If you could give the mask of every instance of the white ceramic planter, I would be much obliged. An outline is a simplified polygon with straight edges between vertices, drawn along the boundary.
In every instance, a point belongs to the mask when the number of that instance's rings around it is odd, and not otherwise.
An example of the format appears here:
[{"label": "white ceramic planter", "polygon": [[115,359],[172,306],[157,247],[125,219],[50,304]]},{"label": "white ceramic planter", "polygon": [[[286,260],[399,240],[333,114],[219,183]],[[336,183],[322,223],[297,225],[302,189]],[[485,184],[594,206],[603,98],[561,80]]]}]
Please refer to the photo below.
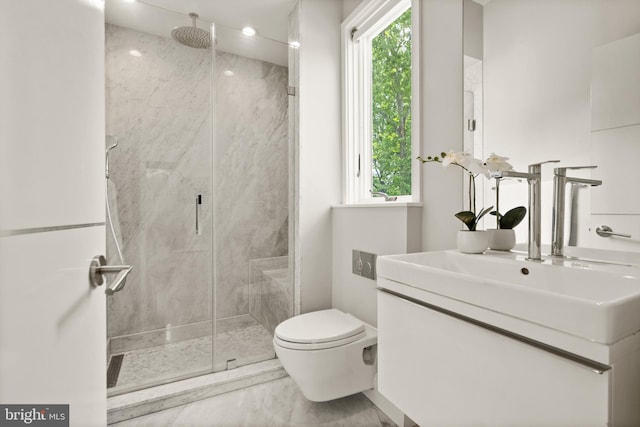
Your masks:
[{"label": "white ceramic planter", "polygon": [[489,246],[487,231],[481,231],[459,230],[457,237],[457,247],[460,252],[472,254],[479,254],[484,252]]},{"label": "white ceramic planter", "polygon": [[488,235],[488,244],[490,249],[494,250],[509,251],[514,247],[516,242],[515,233],[513,229],[490,229],[486,230]]}]

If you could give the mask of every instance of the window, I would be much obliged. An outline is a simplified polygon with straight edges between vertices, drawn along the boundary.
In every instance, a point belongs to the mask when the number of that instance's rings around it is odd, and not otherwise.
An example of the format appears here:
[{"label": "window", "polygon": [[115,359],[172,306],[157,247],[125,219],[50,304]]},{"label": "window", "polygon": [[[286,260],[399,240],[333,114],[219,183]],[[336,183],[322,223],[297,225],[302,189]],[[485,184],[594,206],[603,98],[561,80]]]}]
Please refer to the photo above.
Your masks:
[{"label": "window", "polygon": [[343,24],[344,85],[345,91],[344,101],[345,191],[347,204],[373,200],[372,192],[383,192],[404,201],[418,201],[419,189],[418,162],[414,160],[417,155],[418,133],[411,116],[418,114],[415,108],[417,103],[412,94],[416,92],[417,71],[415,25],[415,9],[409,0],[375,0],[363,3]]}]

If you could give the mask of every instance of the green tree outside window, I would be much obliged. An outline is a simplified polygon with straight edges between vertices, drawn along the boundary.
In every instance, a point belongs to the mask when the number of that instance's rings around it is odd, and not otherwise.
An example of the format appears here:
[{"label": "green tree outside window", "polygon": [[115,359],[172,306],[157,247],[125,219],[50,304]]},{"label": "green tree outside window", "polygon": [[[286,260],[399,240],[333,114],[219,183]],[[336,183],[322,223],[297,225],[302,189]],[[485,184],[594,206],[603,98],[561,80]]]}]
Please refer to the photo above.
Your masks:
[{"label": "green tree outside window", "polygon": [[411,194],[411,35],[411,9],[410,8],[372,40],[372,164],[373,191],[384,192],[390,195],[398,196]]}]

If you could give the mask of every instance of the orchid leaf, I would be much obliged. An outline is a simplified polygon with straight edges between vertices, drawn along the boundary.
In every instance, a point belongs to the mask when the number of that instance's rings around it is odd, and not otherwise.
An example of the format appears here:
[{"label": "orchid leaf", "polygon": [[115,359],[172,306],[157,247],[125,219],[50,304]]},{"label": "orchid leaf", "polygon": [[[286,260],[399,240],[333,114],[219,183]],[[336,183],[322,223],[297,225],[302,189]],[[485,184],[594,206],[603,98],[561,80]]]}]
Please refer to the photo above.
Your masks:
[{"label": "orchid leaf", "polygon": [[462,211],[455,214],[456,219],[457,218],[465,224],[469,230],[474,231],[477,223],[476,218],[474,213],[470,211]]},{"label": "orchid leaf", "polygon": [[490,214],[496,216],[497,214],[499,219],[503,217],[504,216],[496,211],[491,211]]},{"label": "orchid leaf", "polygon": [[523,220],[525,216],[527,211],[525,207],[520,206],[510,210],[506,213],[500,218],[500,229],[512,229],[518,225]]},{"label": "orchid leaf", "polygon": [[505,214],[503,215],[495,211],[490,212],[491,215],[497,215],[499,220],[499,229],[512,229],[519,225],[526,215],[527,211],[525,207],[520,206],[510,210]]},{"label": "orchid leaf", "polygon": [[491,207],[485,209],[481,211],[479,215],[477,216],[476,221],[477,222],[485,215],[491,211],[492,208],[493,210],[493,206],[489,206]]}]

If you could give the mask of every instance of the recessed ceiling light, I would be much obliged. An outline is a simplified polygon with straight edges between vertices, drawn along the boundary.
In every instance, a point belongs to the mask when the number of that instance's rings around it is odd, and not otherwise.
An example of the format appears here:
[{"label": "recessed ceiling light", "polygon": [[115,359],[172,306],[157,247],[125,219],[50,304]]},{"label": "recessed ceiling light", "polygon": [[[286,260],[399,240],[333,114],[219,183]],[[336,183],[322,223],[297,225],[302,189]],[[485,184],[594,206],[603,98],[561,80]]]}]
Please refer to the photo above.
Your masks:
[{"label": "recessed ceiling light", "polygon": [[222,73],[226,76],[233,76],[234,74],[234,72],[230,70],[227,70]]},{"label": "recessed ceiling light", "polygon": [[138,57],[142,56],[141,52],[137,50],[134,49],[129,51],[129,54],[133,56]]},{"label": "recessed ceiling light", "polygon": [[244,34],[247,36],[254,36],[256,35],[256,31],[254,28],[247,26],[242,29],[243,34]]},{"label": "recessed ceiling light", "polygon": [[300,42],[296,41],[293,41],[289,43],[290,46],[295,48],[299,48],[300,46]]}]

